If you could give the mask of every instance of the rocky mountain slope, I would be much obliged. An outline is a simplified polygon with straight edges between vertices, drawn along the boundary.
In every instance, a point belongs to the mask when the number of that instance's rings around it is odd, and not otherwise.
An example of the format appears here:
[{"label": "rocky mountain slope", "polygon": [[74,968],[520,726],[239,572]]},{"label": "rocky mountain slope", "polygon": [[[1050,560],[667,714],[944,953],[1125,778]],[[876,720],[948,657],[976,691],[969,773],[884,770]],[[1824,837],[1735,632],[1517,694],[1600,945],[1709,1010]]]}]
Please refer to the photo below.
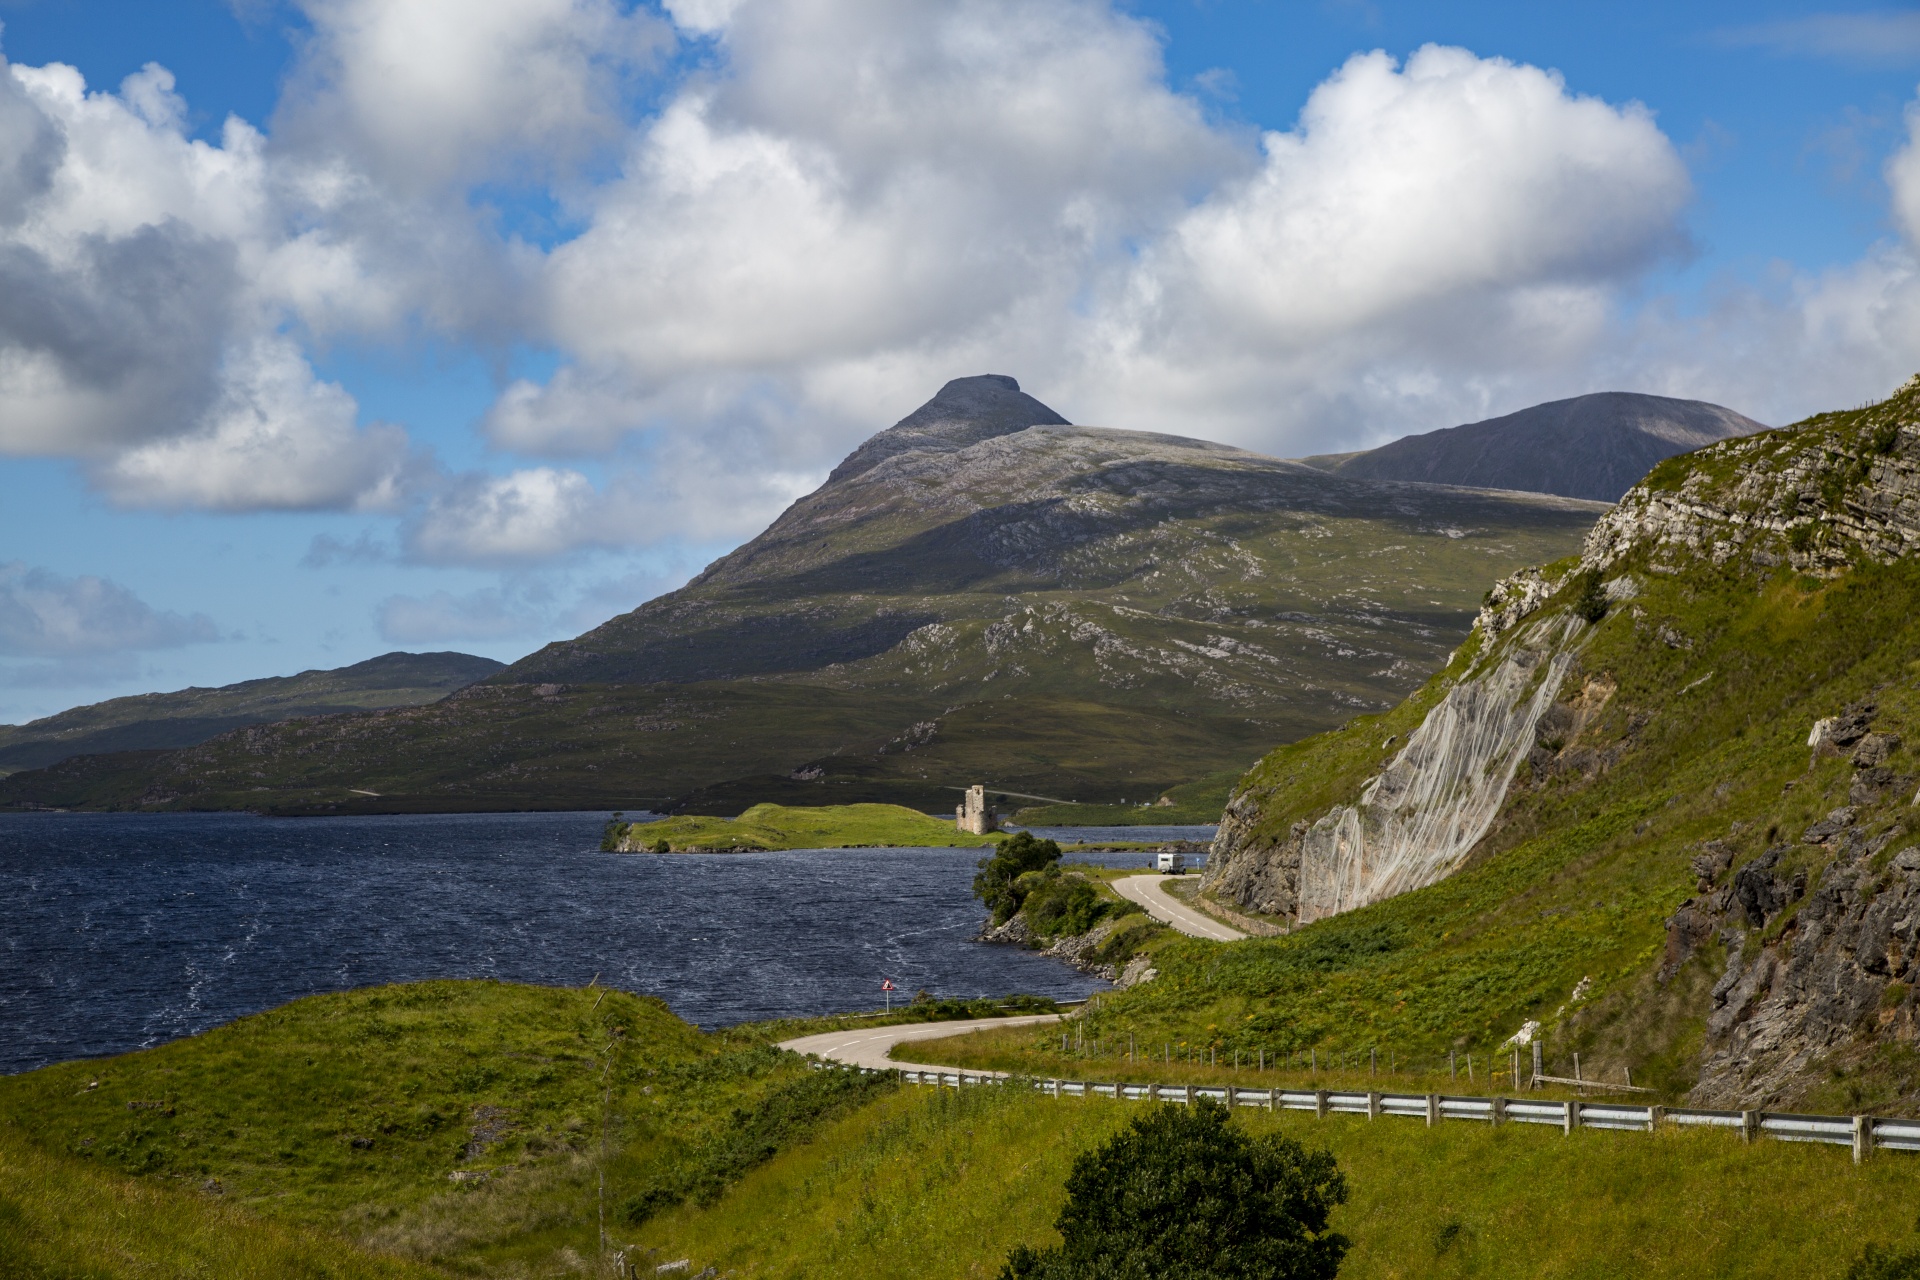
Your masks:
[{"label": "rocky mountain slope", "polygon": [[1336,477],[1303,465],[1179,436],[1070,426],[1003,376],[950,382],[930,403],[859,448],[824,485],[690,584],[430,707],[245,730],[171,757],[101,757],[0,783],[0,801],[22,804],[269,807],[285,809],[652,806],[680,796],[688,809],[733,814],[758,801],[810,804],[881,800],[950,809],[958,786],[985,779],[1005,794],[1069,800],[1150,800],[1172,784],[1244,766],[1266,747],[1395,703],[1463,639],[1487,580],[1575,548],[1603,507],[1560,498]]},{"label": "rocky mountain slope", "polygon": [[1662,460],[1728,438],[1765,430],[1763,425],[1731,410],[1706,402],[1610,391],[1546,403],[1497,418],[1407,437],[1369,451],[1307,460],[1340,475],[1355,478],[1405,480],[1558,494],[1614,502]]},{"label": "rocky mountain slope", "polygon": [[[1593,1077],[1626,1069],[1704,1104],[1853,1110],[1920,1107],[1920,1033],[1913,988],[1920,980],[1920,757],[1920,377],[1883,403],[1717,444],[1661,464],[1593,528],[1579,556],[1505,578],[1488,596],[1472,637],[1443,672],[1396,710],[1272,753],[1235,788],[1202,891],[1304,931],[1279,946],[1387,937],[1363,965],[1367,991],[1398,991],[1399,1004],[1365,1013],[1366,1035],[1415,1038],[1441,1030],[1489,1048],[1533,1020],[1558,1055],[1581,1052]],[[1320,970],[1315,1017],[1342,1004],[1342,974]]]},{"label": "rocky mountain slope", "polygon": [[338,669],[309,670],[293,676],[258,679],[215,688],[199,687],[119,698],[75,708],[19,726],[0,726],[0,774],[42,767],[76,755],[192,746],[241,726],[299,717],[428,703],[504,669],[505,664],[486,658],[452,652],[417,654],[394,652]]}]

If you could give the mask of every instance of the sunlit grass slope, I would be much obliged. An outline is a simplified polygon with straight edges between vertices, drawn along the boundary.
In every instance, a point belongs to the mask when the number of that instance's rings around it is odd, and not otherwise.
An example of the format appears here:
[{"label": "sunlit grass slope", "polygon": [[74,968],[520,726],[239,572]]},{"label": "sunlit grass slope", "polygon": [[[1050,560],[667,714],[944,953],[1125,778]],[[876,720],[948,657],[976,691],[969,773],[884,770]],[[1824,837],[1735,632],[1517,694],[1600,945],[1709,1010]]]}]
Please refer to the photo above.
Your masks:
[{"label": "sunlit grass slope", "polygon": [[[1815,883],[1828,853],[1797,842],[1806,825],[1847,802],[1854,771],[1845,759],[1810,761],[1805,739],[1813,722],[1860,700],[1878,704],[1875,727],[1905,740],[1888,762],[1897,775],[1920,772],[1920,564],[1857,565],[1836,581],[1781,575],[1758,585],[1731,573],[1643,574],[1633,608],[1617,608],[1584,639],[1572,685],[1591,675],[1616,685],[1605,711],[1576,745],[1606,766],[1520,779],[1500,819],[1467,868],[1438,884],[1275,937],[1224,945],[1181,939],[1157,953],[1158,980],[1103,999],[1095,1016],[1103,1042],[1190,1043],[1230,1053],[1379,1052],[1434,1065],[1451,1049],[1484,1057],[1531,1017],[1547,1022],[1550,1070],[1569,1075],[1574,1051],[1589,1070],[1620,1080],[1623,1070],[1677,1098],[1697,1081],[1702,1028],[1723,952],[1705,947],[1666,982],[1655,981],[1666,943],[1665,920],[1698,890],[1690,862],[1708,838],[1731,846],[1738,863],[1783,840],[1794,845],[1783,875],[1803,867]],[[1270,791],[1265,820],[1277,832],[1354,794],[1473,658],[1465,649],[1449,669],[1398,709],[1273,753],[1252,777]],[[1909,1047],[1838,1056],[1830,1079],[1809,1086],[1793,1105],[1807,1110],[1906,1112],[1920,1109],[1920,1062]],[[961,1049],[965,1060],[1046,1074],[1077,1073],[1044,1035],[1008,1031]],[[1868,835],[1907,825],[1910,788],[1861,813]]]},{"label": "sunlit grass slope", "polygon": [[[1545,1127],[1448,1124],[1432,1131],[1411,1121],[1304,1117],[1242,1109],[1238,1122],[1332,1148],[1353,1193],[1334,1224],[1356,1242],[1342,1280],[1468,1276],[1589,1277],[1839,1276],[1865,1243],[1912,1243],[1920,1161],[1888,1155],[1856,1169],[1846,1151],[1781,1144],[1742,1145],[1729,1135],[1672,1132],[1650,1135],[1587,1131],[1568,1137]],[[927,1280],[994,1276],[1013,1243],[1048,1244],[1072,1159],[1118,1129],[1145,1104],[1047,1097],[990,1088],[959,1091],[906,1090],[835,1122],[812,1143],[783,1153],[748,1176],[714,1208],[680,1210],[649,1223],[640,1236],[664,1260],[683,1258],[752,1280],[829,1276]]]},{"label": "sunlit grass slope", "polygon": [[[606,1171],[605,1209],[616,1239],[628,1233],[631,1204],[710,1199],[761,1158],[806,1134],[816,1121],[888,1088],[887,1081],[815,1074],[755,1033],[704,1035],[654,1001],[597,989],[567,990],[480,982],[429,982],[312,997],[181,1041],[117,1058],[64,1064],[0,1080],[0,1110],[9,1151],[31,1147],[109,1178],[140,1174],[146,1187],[254,1213],[279,1224],[333,1232],[383,1253],[492,1274],[561,1274],[599,1249],[600,1170]],[[45,1179],[25,1182],[19,1205],[29,1221],[67,1217]]]},{"label": "sunlit grass slope", "polygon": [[917,810],[890,804],[862,804],[795,808],[763,802],[748,809],[735,819],[683,816],[626,827],[632,847],[650,849],[665,841],[669,851],[779,850],[866,847],[976,847],[994,844],[996,838],[959,831],[952,821],[935,818]]},{"label": "sunlit grass slope", "polygon": [[16,1131],[0,1127],[0,1275],[11,1280],[65,1280],[82,1277],[273,1277],[298,1280],[407,1280],[447,1274],[436,1268],[369,1252],[331,1235],[265,1221],[242,1208],[163,1183],[111,1173],[91,1161],[53,1155],[28,1145]]}]

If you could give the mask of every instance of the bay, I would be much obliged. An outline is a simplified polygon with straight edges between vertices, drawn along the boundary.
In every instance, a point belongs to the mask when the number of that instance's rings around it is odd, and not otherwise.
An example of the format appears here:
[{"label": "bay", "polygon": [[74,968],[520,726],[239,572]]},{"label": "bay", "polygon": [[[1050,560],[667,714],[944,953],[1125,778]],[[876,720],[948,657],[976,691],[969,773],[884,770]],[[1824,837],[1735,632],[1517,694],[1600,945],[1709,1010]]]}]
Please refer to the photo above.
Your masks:
[{"label": "bay", "polygon": [[[661,998],[681,1016],[702,1026],[880,1007],[880,984],[966,998],[1023,992],[1071,1000],[1106,984],[1036,953],[971,941],[983,917],[969,890],[978,850],[878,849],[718,855],[606,855],[597,848],[606,813],[559,813],[276,819],[237,814],[165,815],[28,814],[0,816],[0,900],[6,911],[0,950],[0,1073],[149,1046],[316,992],[427,978],[476,978],[575,986],[591,981]],[[1110,865],[1145,864],[1141,855],[1108,855]]]}]

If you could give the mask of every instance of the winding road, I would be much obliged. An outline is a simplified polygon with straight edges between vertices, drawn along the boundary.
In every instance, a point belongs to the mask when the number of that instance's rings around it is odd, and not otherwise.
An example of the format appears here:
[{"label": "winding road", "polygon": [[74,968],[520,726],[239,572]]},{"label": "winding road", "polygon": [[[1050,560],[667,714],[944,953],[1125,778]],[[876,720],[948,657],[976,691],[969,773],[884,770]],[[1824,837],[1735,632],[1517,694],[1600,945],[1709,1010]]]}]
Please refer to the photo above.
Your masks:
[{"label": "winding road", "polygon": [[1165,890],[1166,876],[1150,873],[1120,878],[1110,882],[1117,893],[1143,907],[1151,916],[1190,936],[1217,941],[1233,941],[1243,939],[1249,935],[1209,916],[1175,898]]},{"label": "winding road", "polygon": [[[963,1021],[905,1024],[823,1033],[780,1042],[780,1048],[852,1066],[886,1070],[902,1065],[889,1055],[896,1045],[918,1041],[940,1039],[986,1029],[1015,1027],[1057,1021],[1065,1015],[1050,1014]],[[1151,916],[1190,936],[1217,941],[1235,941],[1249,936],[1172,897],[1165,889],[1165,877],[1152,873],[1119,878],[1111,883],[1120,895],[1142,906]],[[978,1072],[983,1075],[999,1075],[1004,1073]],[[924,1063],[935,1068],[944,1064]]]},{"label": "winding road", "polygon": [[[1014,1027],[1058,1021],[1063,1015],[1045,1014],[988,1019],[896,1025],[826,1033],[796,1038],[778,1043],[780,1048],[848,1065],[886,1070],[898,1068],[902,1064],[888,1056],[895,1044],[922,1040],[939,1039],[985,1029]],[[1003,1075],[998,1072],[977,1072],[984,1075]]]}]

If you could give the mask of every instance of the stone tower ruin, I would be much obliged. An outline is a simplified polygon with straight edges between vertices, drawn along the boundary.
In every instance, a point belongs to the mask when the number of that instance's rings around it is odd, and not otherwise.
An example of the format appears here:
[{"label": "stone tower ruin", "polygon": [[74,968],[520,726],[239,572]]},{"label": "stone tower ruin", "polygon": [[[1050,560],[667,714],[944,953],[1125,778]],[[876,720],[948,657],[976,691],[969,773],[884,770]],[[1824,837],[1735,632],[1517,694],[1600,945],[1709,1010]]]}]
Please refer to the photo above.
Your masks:
[{"label": "stone tower ruin", "polygon": [[987,805],[984,784],[974,784],[967,789],[964,800],[956,809],[956,828],[960,831],[980,835],[989,833],[997,829],[996,817]]}]

